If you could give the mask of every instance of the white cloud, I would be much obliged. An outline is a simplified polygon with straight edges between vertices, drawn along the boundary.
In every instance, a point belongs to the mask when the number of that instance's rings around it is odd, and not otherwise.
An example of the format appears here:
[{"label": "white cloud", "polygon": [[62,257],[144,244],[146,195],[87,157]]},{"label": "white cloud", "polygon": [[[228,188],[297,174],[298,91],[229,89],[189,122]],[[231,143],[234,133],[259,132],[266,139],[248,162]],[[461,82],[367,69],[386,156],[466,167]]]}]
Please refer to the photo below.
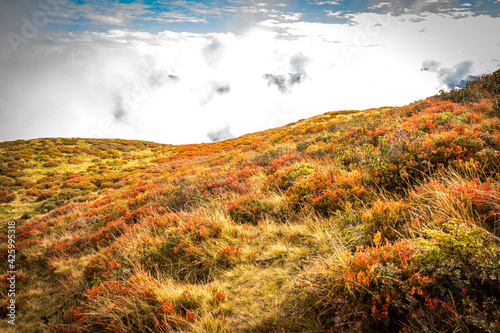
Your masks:
[{"label": "white cloud", "polygon": [[377,9],[385,7],[390,7],[392,6],[391,3],[387,2],[382,2],[380,3],[379,3],[370,7],[367,8],[372,9]]},{"label": "white cloud", "polygon": [[297,21],[302,17],[302,13],[295,13],[291,14],[287,14],[281,15],[282,20],[287,21]]},{"label": "white cloud", "polygon": [[325,10],[326,15],[329,17],[342,17],[344,12],[345,11],[338,11],[334,12],[330,10]]},{"label": "white cloud", "polygon": [[[441,67],[451,69],[465,61],[473,61],[474,67],[467,66],[467,74],[479,74],[495,70],[499,63],[492,60],[499,54],[499,39],[490,32],[500,30],[499,20],[488,16],[467,17],[454,19],[450,16],[429,14],[422,17],[411,14],[396,16],[364,13],[350,15],[351,24],[326,24],[295,21],[264,21],[261,25],[242,34],[200,34],[166,31],[157,34],[117,29],[102,33],[92,32],[62,35],[58,45],[24,49],[16,56],[4,54],[0,59],[1,140],[54,136],[81,136],[114,137],[148,140],[167,143],[191,143],[219,139],[265,129],[333,110],[367,108],[388,105],[402,105],[433,94],[443,87],[443,77],[438,77],[437,72],[423,72],[419,70],[426,59],[438,61]],[[265,78],[283,78],[286,90]],[[462,66],[455,71],[442,72],[448,75],[461,74]]]},{"label": "white cloud", "polygon": [[341,3],[341,1],[314,1],[314,4],[319,5],[340,5]]},{"label": "white cloud", "polygon": [[87,14],[87,18],[97,23],[109,25],[116,25],[120,26],[125,25],[126,21],[119,17],[105,15],[101,15],[93,13]]}]

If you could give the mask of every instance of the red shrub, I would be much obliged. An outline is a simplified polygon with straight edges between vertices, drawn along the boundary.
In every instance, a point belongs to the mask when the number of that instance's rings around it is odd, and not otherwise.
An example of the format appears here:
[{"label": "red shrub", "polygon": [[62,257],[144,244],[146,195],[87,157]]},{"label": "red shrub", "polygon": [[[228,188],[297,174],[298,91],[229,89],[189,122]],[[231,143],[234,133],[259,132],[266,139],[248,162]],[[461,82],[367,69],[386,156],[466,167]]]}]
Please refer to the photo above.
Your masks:
[{"label": "red shrub", "polygon": [[16,198],[16,197],[15,193],[8,190],[0,190],[0,203],[9,203],[15,200]]},{"label": "red shrub", "polygon": [[228,203],[227,206],[228,212],[230,216],[235,222],[244,223],[248,223],[257,224],[258,221],[264,218],[266,214],[270,211],[270,205],[266,199],[263,195],[249,194]]}]

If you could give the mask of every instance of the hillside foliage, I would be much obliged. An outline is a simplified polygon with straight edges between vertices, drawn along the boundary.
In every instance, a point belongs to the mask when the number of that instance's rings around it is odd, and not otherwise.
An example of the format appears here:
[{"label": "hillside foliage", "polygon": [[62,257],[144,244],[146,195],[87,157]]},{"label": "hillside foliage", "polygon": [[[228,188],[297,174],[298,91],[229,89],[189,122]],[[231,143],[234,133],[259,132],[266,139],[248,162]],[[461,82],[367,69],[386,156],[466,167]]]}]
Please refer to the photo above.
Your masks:
[{"label": "hillside foliage", "polygon": [[[402,107],[386,107],[361,111],[331,112],[277,128],[216,143],[178,146],[126,140],[57,138],[0,142],[0,252],[2,271],[8,272],[7,222],[16,220],[17,310],[17,330],[28,332],[399,332],[500,332],[500,70],[468,83],[465,88],[452,90]],[[5,274],[0,299],[1,331],[15,331],[7,324],[8,286]]]}]

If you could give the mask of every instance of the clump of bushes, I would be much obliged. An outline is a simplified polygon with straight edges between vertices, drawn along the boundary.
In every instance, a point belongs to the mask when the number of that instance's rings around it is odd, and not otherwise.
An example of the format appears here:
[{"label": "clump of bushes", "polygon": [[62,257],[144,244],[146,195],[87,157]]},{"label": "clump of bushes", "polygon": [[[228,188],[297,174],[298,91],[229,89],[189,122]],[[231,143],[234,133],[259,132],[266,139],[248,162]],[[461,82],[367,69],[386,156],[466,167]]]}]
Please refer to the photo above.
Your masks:
[{"label": "clump of bushes", "polygon": [[0,186],[3,187],[10,187],[15,186],[16,181],[12,179],[4,176],[0,176]]},{"label": "clump of bushes", "polygon": [[9,190],[0,190],[0,203],[9,203],[15,200],[16,198],[16,197],[15,193]]},{"label": "clump of bushes", "polygon": [[327,331],[438,331],[442,332],[465,331],[497,332],[500,327],[500,253],[491,236],[483,229],[455,222],[445,223],[442,230],[426,230],[426,237],[412,240],[399,240],[393,243],[383,241],[380,233],[375,235],[373,247],[360,248],[354,253],[346,252],[339,256],[310,267],[303,271],[291,298],[290,315],[298,319],[289,325],[306,329],[308,318],[316,318]]},{"label": "clump of bushes", "polygon": [[292,186],[300,179],[305,177],[314,172],[315,168],[309,163],[302,162],[283,167],[277,170],[273,173],[268,176],[267,181],[271,189],[285,190]]},{"label": "clump of bushes", "polygon": [[232,201],[227,204],[227,208],[229,215],[235,222],[242,223],[246,223],[257,224],[258,221],[263,219],[266,215],[266,214],[270,212],[271,208],[270,204],[267,200],[263,195],[249,194],[241,197],[236,200]]},{"label": "clump of bushes", "polygon": [[83,190],[90,191],[95,191],[97,190],[97,186],[92,183],[92,179],[90,177],[81,175],[82,174],[70,174],[63,183],[62,188],[67,188]]},{"label": "clump of bushes", "polygon": [[343,172],[336,174],[329,172],[317,171],[306,177],[301,179],[293,186],[287,189],[285,193],[288,202],[294,210],[311,209],[322,215],[327,216],[339,210],[343,210],[347,207],[358,206],[371,197],[372,193],[368,190],[364,184],[364,177],[359,171]]},{"label": "clump of bushes", "polygon": [[[101,279],[113,279],[115,270],[133,265],[139,265],[146,271],[155,272],[159,270],[173,278],[184,281],[197,282],[210,280],[214,274],[225,268],[232,266],[239,261],[241,254],[241,245],[232,243],[223,237],[224,222],[216,219],[211,219],[201,213],[186,214],[170,213],[170,214],[150,216],[146,218],[105,250],[95,256],[85,269],[86,280],[94,284]],[[116,239],[112,235],[104,238],[98,236],[107,228],[103,228],[94,237],[85,237],[85,244],[98,242],[100,246],[108,244]],[[66,252],[78,249],[74,238],[70,244],[57,243],[53,250],[58,251],[62,249]],[[135,234],[136,230],[141,230],[141,234]],[[114,235],[119,234],[117,229]]]},{"label": "clump of bushes", "polygon": [[371,207],[366,210],[361,216],[361,221],[360,228],[364,233],[367,240],[371,240],[375,234],[380,233],[383,238],[391,241],[395,241],[405,235],[406,224],[411,218],[410,211],[411,205],[401,200],[382,200],[378,199],[372,203]]},{"label": "clump of bushes", "polygon": [[41,166],[48,168],[56,167],[60,165],[61,163],[59,161],[55,160],[50,160],[46,162]]},{"label": "clump of bushes", "polygon": [[[461,221],[465,223],[473,223],[486,229],[496,235],[500,235],[500,188],[498,182],[488,177],[483,181],[476,177],[465,177],[461,176],[455,172],[451,171],[446,174],[428,181],[410,192],[410,198],[415,204],[416,211],[414,211],[415,218],[415,222],[427,225],[439,224],[445,221],[453,219]],[[475,172],[475,176],[480,176]]]},{"label": "clump of bushes", "polygon": [[42,201],[50,198],[54,196],[56,192],[55,190],[48,189],[46,190],[41,190],[41,191],[37,196],[36,201]]}]

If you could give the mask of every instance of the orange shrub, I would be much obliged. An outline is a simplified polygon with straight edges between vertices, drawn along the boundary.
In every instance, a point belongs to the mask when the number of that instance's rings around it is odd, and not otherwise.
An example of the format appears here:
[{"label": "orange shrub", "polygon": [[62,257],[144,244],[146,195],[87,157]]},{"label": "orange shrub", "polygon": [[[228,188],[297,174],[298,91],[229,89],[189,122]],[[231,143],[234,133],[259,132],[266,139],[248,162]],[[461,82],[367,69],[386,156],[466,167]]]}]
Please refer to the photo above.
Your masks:
[{"label": "orange shrub", "polygon": [[304,157],[300,154],[288,154],[279,157],[272,161],[271,165],[268,170],[269,173],[273,173],[277,171],[279,169],[287,165],[291,164],[295,162],[302,161],[304,160]]},{"label": "orange shrub", "polygon": [[266,214],[270,212],[270,204],[263,195],[249,194],[228,203],[227,205],[227,209],[230,216],[235,222],[244,223],[248,223],[257,224],[258,221],[264,218]]},{"label": "orange shrub", "polygon": [[295,185],[289,188],[286,192],[287,199],[293,209],[298,210],[306,208],[312,208],[319,213],[323,215],[328,215],[338,210],[343,210],[347,204],[352,205],[359,205],[372,195],[365,187],[362,175],[359,171],[346,172],[336,175],[320,171],[316,171],[305,178],[300,179]]},{"label": "orange shrub", "polygon": [[14,201],[16,198],[16,196],[14,192],[7,190],[0,190],[0,203],[8,203]]},{"label": "orange shrub", "polygon": [[97,190],[97,188],[92,182],[90,177],[81,175],[79,174],[70,174],[64,182],[62,186],[64,188],[69,188],[82,190],[93,191]]},{"label": "orange shrub", "polygon": [[456,224],[447,224],[444,231],[428,231],[428,237],[433,240],[421,239],[416,241],[404,240],[382,245],[381,235],[377,234],[374,239],[375,247],[360,248],[354,253],[344,253],[342,257],[310,267],[303,272],[293,293],[289,315],[297,320],[291,326],[299,329],[309,318],[314,317],[322,324],[324,329],[332,332],[343,331],[415,331],[425,331],[429,329],[445,332],[453,330],[494,332],[500,328],[500,286],[500,252],[495,248],[491,248],[488,237],[482,230]]},{"label": "orange shrub", "polygon": [[60,162],[56,160],[50,160],[46,162],[41,166],[49,168],[53,167],[56,167],[60,165]]},{"label": "orange shrub", "polygon": [[415,188],[410,194],[412,200],[420,207],[420,213],[415,220],[417,222],[435,222],[442,220],[457,219],[466,222],[472,223],[483,227],[496,235],[500,235],[500,189],[496,183],[490,178],[483,182],[476,178],[470,180],[462,179],[440,180],[435,179],[431,180],[423,186]]}]

